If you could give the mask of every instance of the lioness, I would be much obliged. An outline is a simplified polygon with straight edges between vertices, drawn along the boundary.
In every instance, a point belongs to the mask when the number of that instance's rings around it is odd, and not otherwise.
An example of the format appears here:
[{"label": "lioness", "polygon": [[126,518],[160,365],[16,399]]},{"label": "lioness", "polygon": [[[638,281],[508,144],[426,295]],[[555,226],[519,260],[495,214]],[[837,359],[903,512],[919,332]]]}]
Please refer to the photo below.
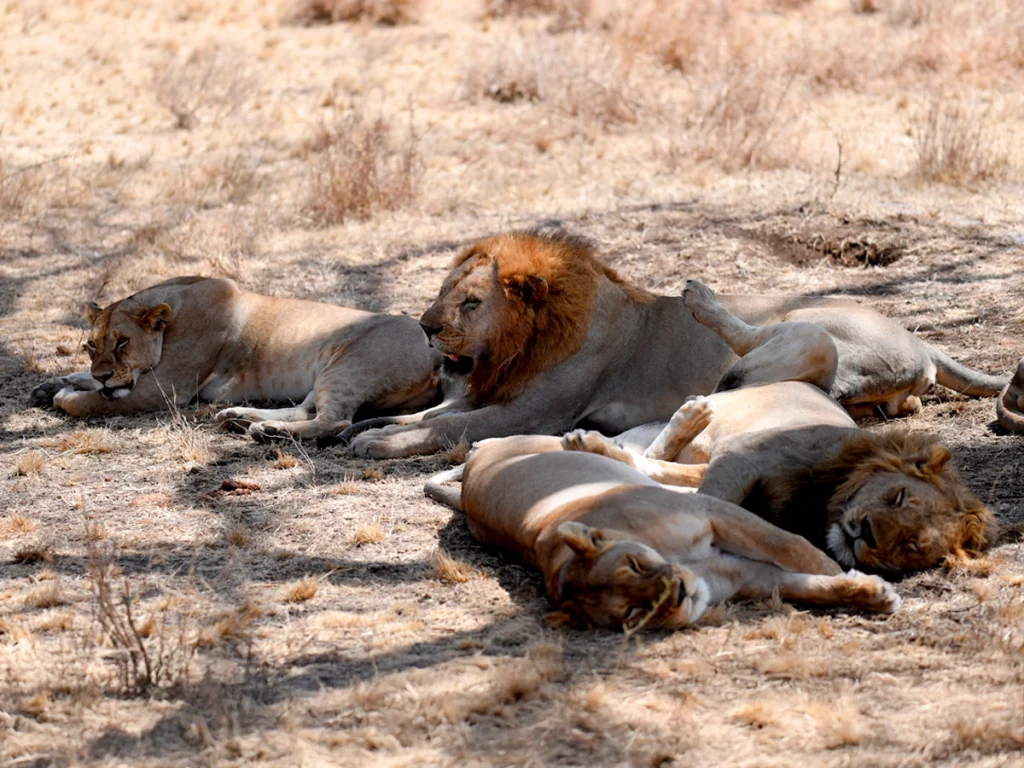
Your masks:
[{"label": "lioness", "polygon": [[[664,484],[694,487],[703,493],[741,505],[786,530],[805,536],[814,544],[824,547],[844,566],[893,571],[926,569],[947,559],[976,555],[995,539],[997,525],[993,515],[967,488],[951,465],[949,451],[933,438],[898,428],[876,433],[860,430],[841,406],[826,394],[834,367],[825,355],[822,365],[803,370],[803,381],[778,382],[719,392],[684,403],[668,423],[640,426],[611,439],[593,431],[577,430],[561,438],[564,449],[597,453],[622,461]],[[754,338],[767,345],[785,328],[750,328],[726,311],[706,285],[689,280],[683,297],[695,316],[730,343]]]},{"label": "lioness", "polygon": [[259,400],[300,402],[297,406],[279,409],[231,408],[218,412],[214,418],[249,424],[249,433],[256,439],[274,437],[312,438],[348,427],[357,409],[365,405],[380,409],[421,408],[436,399],[440,354],[429,347],[416,320],[306,301],[265,296],[242,290],[233,280],[181,276],[152,286],[102,309],[94,303],[87,308],[92,331],[85,346],[92,359],[91,370],[47,382],[33,392],[33,401],[52,404],[72,415],[82,417],[164,409],[170,403],[183,404],[196,397],[220,403]]},{"label": "lioness", "polygon": [[441,486],[439,476],[426,484],[427,495],[464,511],[471,532],[481,543],[512,551],[542,571],[549,600],[558,611],[548,622],[635,630],[642,626],[676,629],[696,622],[709,606],[734,597],[768,598],[776,589],[781,598],[820,605],[849,605],[868,611],[893,612],[901,601],[891,586],[879,578],[852,572],[845,574],[835,562],[800,536],[788,533],[733,504],[699,494],[681,494],[665,489],[631,468],[597,455],[562,451],[558,437],[516,436],[484,441],[474,449],[462,470],[462,489]]},{"label": "lioness", "polygon": [[999,396],[996,407],[998,421],[1009,432],[1024,433],[1024,358],[1019,363],[1013,378]]},{"label": "lioness", "polygon": [[[831,393],[848,408],[870,408],[879,403],[891,416],[920,408],[917,396],[936,382],[973,395],[994,395],[1004,387],[1004,380],[966,368],[875,311],[843,298],[724,296],[724,305],[746,322],[761,326],[782,321],[802,321],[790,328],[798,338],[779,338],[738,360],[733,350],[691,316],[681,297],[656,296],[626,282],[596,258],[593,244],[571,235],[516,232],[480,240],[458,256],[435,301],[420,320],[432,343],[444,353],[448,370],[466,375],[466,395],[424,413],[358,425],[343,433],[358,456],[396,457],[436,451],[454,443],[519,433],[559,434],[578,425],[612,435],[651,421],[666,421],[687,396],[710,393],[721,380],[725,388],[794,378],[792,370],[807,363],[790,357],[791,350],[806,348],[808,357],[816,353],[799,340],[811,325],[828,332],[839,351],[839,363]],[[359,434],[364,427],[389,425]]]}]

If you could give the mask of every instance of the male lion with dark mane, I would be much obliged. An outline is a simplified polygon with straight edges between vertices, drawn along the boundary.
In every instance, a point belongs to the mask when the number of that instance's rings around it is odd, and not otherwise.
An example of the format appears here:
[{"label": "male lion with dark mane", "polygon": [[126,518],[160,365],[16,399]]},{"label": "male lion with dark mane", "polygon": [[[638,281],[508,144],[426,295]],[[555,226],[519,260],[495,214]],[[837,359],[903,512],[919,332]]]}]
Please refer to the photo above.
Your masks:
[{"label": "male lion with dark mane", "polygon": [[[827,550],[844,566],[890,571],[919,570],[977,555],[995,539],[997,525],[993,514],[968,490],[952,466],[950,452],[932,437],[897,427],[875,432],[860,430],[841,406],[827,395],[838,364],[836,351],[802,370],[799,380],[756,385],[695,398],[683,404],[668,422],[640,426],[611,439],[592,431],[578,430],[564,435],[560,443],[566,450],[591,452],[619,460],[663,484],[696,488],[701,493],[738,504],[786,530],[797,533]],[[791,336],[784,324],[758,328],[747,325],[727,311],[705,284],[688,280],[683,299],[696,318],[734,347],[759,349]],[[817,347],[824,349],[831,342],[822,330]]]},{"label": "male lion with dark mane", "polygon": [[785,334],[740,358],[716,335],[694,319],[681,297],[657,296],[628,283],[598,259],[590,241],[562,233],[514,232],[477,241],[458,256],[434,303],[420,319],[433,344],[445,354],[447,370],[464,376],[465,393],[433,409],[409,416],[365,422],[342,433],[356,455],[383,458],[429,453],[459,442],[520,433],[557,434],[578,426],[614,434],[644,423],[667,420],[687,396],[710,393],[720,382],[723,388],[790,379],[823,351],[816,346],[822,328],[840,353],[831,394],[851,410],[882,408],[891,416],[920,409],[918,396],[936,383],[977,396],[995,395],[1006,381],[965,367],[876,312],[845,298],[724,296],[722,302],[744,321],[760,326],[789,321]]},{"label": "male lion with dark mane", "polygon": [[377,314],[310,301],[264,296],[243,290],[233,280],[182,276],[155,285],[101,309],[95,302],[87,310],[92,332],[85,346],[92,359],[91,370],[46,382],[31,394],[37,405],[49,404],[79,417],[159,410],[194,399],[228,403],[255,400],[299,402],[295,407],[272,409],[238,407],[219,411],[215,419],[249,425],[249,434],[258,439],[277,437],[314,438],[346,428],[359,408],[398,409],[422,408],[438,398],[439,353],[429,348],[420,328],[412,318]]},{"label": "male lion with dark mane", "polygon": [[[562,451],[558,438],[547,436],[515,436],[483,441],[474,448],[466,464],[431,479],[424,488],[427,495],[464,512],[471,532],[481,543],[511,551],[542,571],[549,599],[558,611],[548,622],[636,630],[642,627],[676,629],[695,623],[709,607],[734,597],[765,598],[776,592],[783,599],[819,605],[846,605],[868,611],[893,612],[901,603],[895,589],[880,578],[842,569],[803,537],[786,532],[734,504],[700,494],[682,494],[666,489],[629,467],[597,455]],[[442,481],[461,476],[461,488],[444,487]]]}]

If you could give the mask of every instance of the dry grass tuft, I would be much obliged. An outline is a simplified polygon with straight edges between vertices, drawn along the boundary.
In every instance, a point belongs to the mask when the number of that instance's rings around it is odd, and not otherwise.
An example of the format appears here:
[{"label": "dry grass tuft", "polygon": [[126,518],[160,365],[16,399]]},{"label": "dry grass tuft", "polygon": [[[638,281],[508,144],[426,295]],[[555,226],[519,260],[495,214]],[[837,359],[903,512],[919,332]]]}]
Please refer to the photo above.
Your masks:
[{"label": "dry grass tuft", "polygon": [[40,584],[31,591],[25,598],[25,605],[32,608],[43,609],[61,605],[65,603],[60,585],[58,581],[55,579],[45,581]]},{"label": "dry grass tuft", "polygon": [[76,614],[71,610],[67,610],[48,616],[39,624],[39,629],[43,631],[69,631],[75,628],[76,622]]},{"label": "dry grass tuft", "polygon": [[31,350],[24,346],[21,349],[22,363],[25,370],[29,372],[42,375],[46,373],[46,369],[39,361]]},{"label": "dry grass tuft", "polygon": [[336,485],[330,489],[329,494],[337,496],[345,496],[357,494],[360,489],[360,484],[353,480],[347,479]]},{"label": "dry grass tuft", "polygon": [[482,575],[479,569],[463,561],[454,559],[438,548],[432,556],[431,563],[434,578],[444,583],[450,584],[463,583]]},{"label": "dry grass tuft", "polygon": [[747,726],[758,729],[777,724],[778,720],[775,707],[770,702],[755,700],[743,704],[729,712],[729,718]]},{"label": "dry grass tuft", "polygon": [[1021,724],[1024,713],[1018,707],[1016,711],[1007,710],[979,717],[975,711],[952,720],[950,726],[953,736],[953,748],[958,751],[970,749],[989,755],[1024,751],[1024,729]]},{"label": "dry grass tuft", "polygon": [[921,181],[942,183],[952,185],[966,185],[998,178],[1006,167],[1006,158],[990,144],[986,135],[987,110],[947,101],[940,95],[932,103],[922,117],[918,118],[911,129],[917,157],[913,175]]},{"label": "dry grass tuft", "polygon": [[171,420],[168,426],[169,435],[167,442],[166,451],[173,460],[189,464],[207,464],[213,460],[212,443],[211,436],[204,425],[197,421],[191,421],[187,415],[177,407],[171,404]]},{"label": "dry grass tuft", "polygon": [[22,701],[19,706],[19,711],[23,714],[38,720],[45,720],[52,703],[47,693],[45,691],[37,693],[33,696]]},{"label": "dry grass tuft", "polygon": [[641,53],[653,56],[668,68],[687,73],[701,65],[711,63],[704,60],[709,56],[719,54],[715,48],[720,42],[727,39],[732,13],[728,2],[710,2],[706,0],[686,0],[682,2],[664,3],[653,0],[640,1],[624,13],[616,29],[624,47],[634,55]]},{"label": "dry grass tuft", "polygon": [[178,128],[190,130],[205,121],[216,123],[240,109],[255,90],[256,82],[244,74],[247,57],[237,51],[210,45],[186,51],[166,62],[156,73],[152,81],[157,101],[173,114]]},{"label": "dry grass tuft", "polygon": [[383,115],[371,121],[358,112],[352,112],[337,121],[332,127],[322,129],[310,146],[309,164],[310,190],[307,207],[315,223],[324,226],[339,224],[351,219],[364,219],[381,210],[396,210],[412,204],[418,198],[424,167],[419,148],[419,138],[414,129],[411,112],[407,131],[400,137]]},{"label": "dry grass tuft", "polygon": [[559,33],[584,28],[594,8],[591,0],[484,0],[484,18],[497,18],[510,16],[519,17],[542,14],[555,16],[547,31]]},{"label": "dry grass tuft", "polygon": [[362,526],[355,531],[352,536],[352,543],[358,546],[380,543],[386,538],[385,530],[376,522],[371,524]]},{"label": "dry grass tuft", "polygon": [[362,473],[362,478],[367,481],[379,482],[385,479],[385,465],[378,463],[365,467]]},{"label": "dry grass tuft", "polygon": [[392,26],[417,22],[420,5],[420,0],[298,0],[284,13],[284,21],[291,24],[310,25],[360,21],[376,24]]},{"label": "dry grass tuft", "polygon": [[236,525],[229,530],[225,538],[228,544],[235,547],[243,547],[249,542],[250,538],[249,532],[247,528],[240,525]]},{"label": "dry grass tuft", "polygon": [[238,609],[221,618],[212,624],[202,629],[196,639],[196,645],[200,648],[211,648],[219,646],[228,641],[244,639],[247,637],[249,628],[255,620],[263,615],[262,609],[250,602],[246,602]]},{"label": "dry grass tuft", "polygon": [[16,168],[7,163],[0,156],[0,209],[12,213],[20,212],[33,206],[40,196],[45,186],[46,180],[44,174],[35,166]]},{"label": "dry grass tuft", "polygon": [[62,451],[85,455],[92,454],[104,454],[112,452],[113,446],[104,440],[97,430],[80,428],[73,432],[64,434],[56,438],[50,438],[39,441],[41,446],[52,447]]},{"label": "dry grass tuft", "polygon": [[15,463],[15,474],[19,476],[25,476],[37,474],[41,472],[47,464],[47,460],[44,454],[39,451],[31,450],[18,457]]},{"label": "dry grass tuft", "polygon": [[9,537],[22,535],[29,532],[33,529],[34,525],[31,519],[17,513],[11,513],[0,522],[0,535],[5,538]]},{"label": "dry grass tuft", "polygon": [[319,583],[317,579],[313,577],[306,577],[287,586],[285,591],[284,598],[285,601],[295,603],[307,601],[315,597],[318,591]]},{"label": "dry grass tuft", "polygon": [[18,548],[12,557],[12,562],[16,564],[30,564],[43,562],[48,563],[53,563],[53,555],[51,550],[46,545],[37,545]]},{"label": "dry grass tuft", "polygon": [[276,458],[274,462],[274,467],[278,469],[290,469],[296,467],[300,461],[293,456],[283,452],[279,447],[276,451]]}]

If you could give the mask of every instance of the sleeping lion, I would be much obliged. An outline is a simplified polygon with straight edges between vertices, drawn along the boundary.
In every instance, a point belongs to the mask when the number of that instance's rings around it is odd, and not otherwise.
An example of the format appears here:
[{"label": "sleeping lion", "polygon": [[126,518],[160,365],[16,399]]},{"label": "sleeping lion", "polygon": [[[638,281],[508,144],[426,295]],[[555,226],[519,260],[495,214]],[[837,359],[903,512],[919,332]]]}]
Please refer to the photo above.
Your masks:
[{"label": "sleeping lion", "polygon": [[[643,627],[676,629],[695,623],[710,606],[735,597],[766,598],[776,591],[783,599],[818,605],[844,605],[867,611],[893,612],[901,603],[892,586],[876,576],[843,571],[836,563],[802,537],[784,531],[731,503],[699,494],[681,494],[665,488],[623,464],[592,454],[562,451],[558,437],[516,436],[483,441],[475,447],[465,465],[429,480],[425,488],[427,495],[464,512],[471,532],[481,543],[510,551],[541,570],[550,602],[557,609],[548,622],[631,630]],[[440,484],[461,475],[461,489]]]},{"label": "sleeping lion", "polygon": [[347,428],[358,408],[419,409],[436,399],[441,355],[428,347],[416,320],[306,301],[265,296],[243,290],[233,280],[181,276],[155,285],[103,308],[91,303],[87,311],[92,333],[85,346],[92,359],[91,370],[46,382],[31,393],[34,403],[49,404],[78,417],[158,410],[198,399],[228,403],[252,400],[299,402],[297,406],[275,409],[232,407],[216,414],[216,420],[245,424],[256,439],[276,437],[313,438]]},{"label": "sleeping lion", "polygon": [[[827,549],[844,566],[890,571],[926,569],[949,559],[976,555],[995,539],[997,523],[991,512],[969,491],[951,465],[951,453],[931,437],[896,428],[878,432],[860,430],[841,406],[826,394],[835,366],[825,355],[818,366],[807,366],[802,381],[779,382],[720,392],[686,401],[668,422],[638,427],[611,439],[596,432],[576,431],[563,436],[561,444],[567,450],[594,452],[622,461],[661,483],[699,488],[699,492],[738,504],[789,531],[794,532]],[[751,328],[726,311],[707,286],[690,280],[683,297],[698,319],[730,343],[770,344],[774,334],[786,335],[781,327]]]},{"label": "sleeping lion", "polygon": [[820,349],[803,343],[802,335],[818,338],[817,329],[825,331],[840,354],[830,393],[847,408],[858,413],[881,407],[889,416],[912,413],[921,407],[918,396],[937,383],[963,393],[987,397],[1001,392],[1007,381],[965,367],[875,311],[846,298],[727,295],[721,301],[744,322],[761,326],[786,321],[792,323],[767,346],[734,350],[693,317],[680,297],[654,295],[624,280],[599,260],[591,242],[562,233],[514,232],[477,241],[461,253],[421,322],[433,345],[444,354],[446,369],[462,377],[464,393],[422,413],[356,424],[342,435],[357,456],[388,458],[434,452],[459,442],[516,434],[559,434],[579,426],[613,435],[647,422],[666,421],[688,396],[708,394],[723,380],[727,388],[794,379]]}]

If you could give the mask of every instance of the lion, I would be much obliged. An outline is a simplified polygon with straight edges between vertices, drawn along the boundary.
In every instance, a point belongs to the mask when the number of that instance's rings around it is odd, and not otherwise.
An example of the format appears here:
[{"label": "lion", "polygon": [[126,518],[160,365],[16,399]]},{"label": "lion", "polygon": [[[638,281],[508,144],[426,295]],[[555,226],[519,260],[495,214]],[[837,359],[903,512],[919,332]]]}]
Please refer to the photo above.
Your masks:
[{"label": "lion", "polygon": [[1000,394],[996,404],[997,418],[1002,427],[1010,432],[1024,433],[1024,357],[1018,364],[1014,377],[1007,385]]},{"label": "lion", "polygon": [[[547,622],[637,631],[641,627],[677,629],[697,622],[709,607],[732,598],[768,598],[776,591],[783,599],[818,605],[845,605],[867,611],[894,612],[901,602],[893,587],[880,578],[852,571],[845,573],[831,558],[800,536],[785,531],[731,503],[700,494],[683,494],[664,488],[630,467],[594,454],[562,451],[559,438],[548,436],[517,436],[481,441],[463,466],[430,479],[425,488],[426,495],[464,512],[472,535],[483,544],[511,551],[542,572],[548,597],[555,610]],[[445,487],[441,482],[461,475],[461,488]]]},{"label": "lion", "polygon": [[789,321],[784,334],[740,357],[714,333],[693,318],[681,297],[657,296],[628,283],[597,258],[594,244],[573,235],[532,231],[503,234],[478,241],[462,251],[420,322],[434,345],[445,355],[444,370],[463,377],[464,392],[431,410],[392,419],[370,420],[341,434],[358,457],[388,458],[435,452],[455,443],[520,433],[558,434],[578,426],[613,435],[648,422],[666,421],[686,397],[751,384],[790,379],[829,350],[820,343],[826,334],[838,351],[838,366],[830,392],[849,409],[863,411],[879,406],[892,416],[920,409],[919,395],[937,383],[977,396],[995,395],[1006,382],[963,366],[878,313],[849,299],[788,296],[724,296],[721,301],[744,322],[760,325]]},{"label": "lion", "polygon": [[273,409],[234,407],[219,411],[214,419],[246,425],[253,438],[315,438],[347,427],[359,409],[420,409],[437,399],[440,354],[429,346],[416,320],[300,300],[265,296],[243,290],[233,280],[192,276],[169,279],[101,309],[95,302],[87,307],[91,333],[85,347],[92,360],[90,371],[48,381],[32,392],[34,403],[50,403],[76,418],[159,410],[198,399],[226,403],[254,400],[299,402],[293,407]]},{"label": "lion", "polygon": [[[952,465],[950,452],[932,437],[897,427],[875,432],[860,430],[847,412],[827,394],[830,365],[806,371],[805,380],[778,382],[719,392],[685,402],[666,424],[643,425],[611,439],[596,432],[580,430],[562,436],[563,449],[597,453],[623,462],[661,483],[696,488],[702,493],[740,505],[784,529],[799,534],[828,551],[842,566],[889,572],[919,570],[976,556],[997,537],[995,516],[967,489]],[[729,338],[743,325],[720,304],[707,286],[691,280],[684,292],[685,301],[709,328]],[[767,342],[783,328],[754,329]]]}]

